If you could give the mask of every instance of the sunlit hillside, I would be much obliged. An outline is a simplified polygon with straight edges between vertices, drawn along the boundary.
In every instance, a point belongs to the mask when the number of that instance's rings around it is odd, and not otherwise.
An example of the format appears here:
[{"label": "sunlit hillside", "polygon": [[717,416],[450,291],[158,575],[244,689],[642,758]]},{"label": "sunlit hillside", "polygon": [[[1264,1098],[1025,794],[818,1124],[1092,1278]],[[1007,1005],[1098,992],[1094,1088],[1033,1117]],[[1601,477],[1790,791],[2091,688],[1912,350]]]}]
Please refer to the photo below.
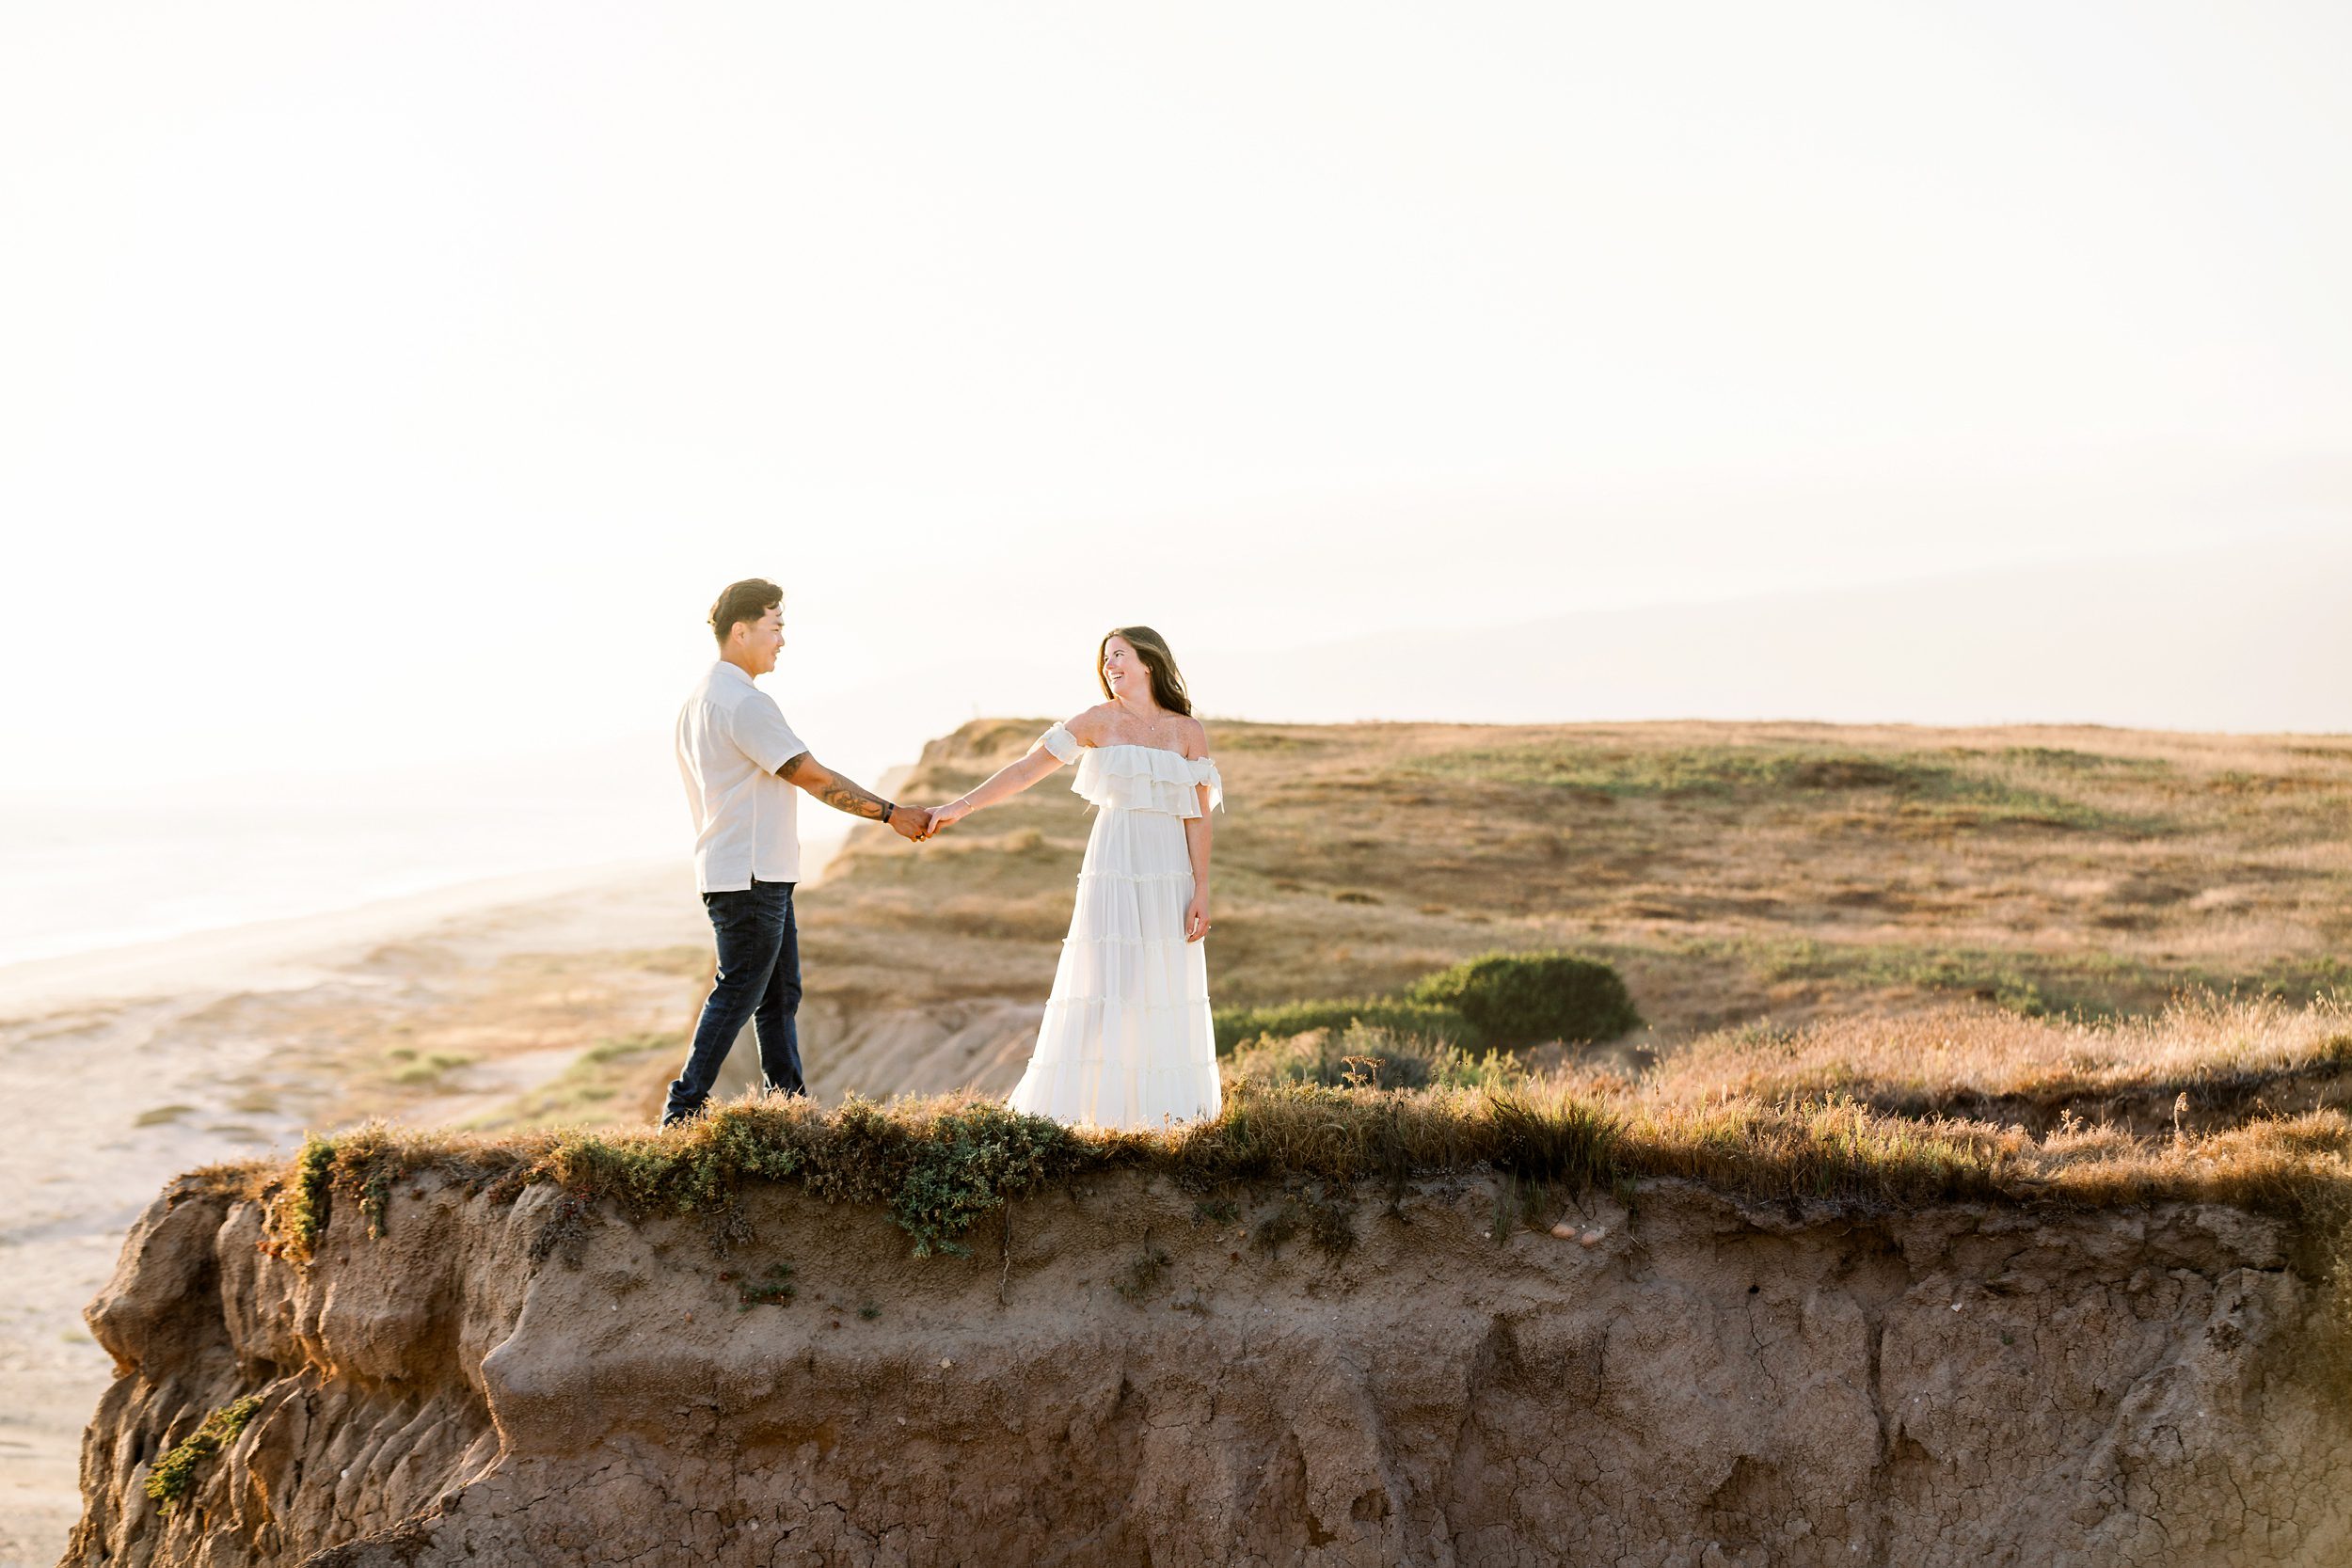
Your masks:
[{"label": "sunlit hillside", "polygon": [[[1497,949],[1575,949],[1621,972],[1646,1026],[1597,1051],[1521,1050],[1525,1066],[1637,1069],[1725,1029],[1766,1039],[1819,1025],[1964,1009],[2058,1021],[2154,1013],[2177,991],[2208,990],[2303,1002],[2352,985],[2352,738],[2216,736],[2090,729],[1947,730],[1744,724],[1211,726],[1232,808],[1216,819],[1211,986],[1220,1009],[1391,993],[1459,958]],[[812,1085],[820,1096],[1006,1088],[1018,1074],[1052,979],[1089,820],[1063,773],[920,847],[864,828],[799,901],[805,984],[801,1033]],[[345,1091],[321,1121],[374,1114],[485,1125],[645,1122],[655,1115],[712,959],[700,942],[592,958],[504,960],[377,1041],[350,1034],[358,1067],[330,1075]],[[895,795],[923,803],[951,798],[1025,749],[1046,721],[976,721],[930,744]],[[480,1028],[593,986],[637,1000],[575,1027]],[[756,1061],[748,1042],[733,1054],[722,1091],[749,1087]],[[1864,1048],[1868,1029],[1806,1037]]]},{"label": "sunlit hillside", "polygon": [[[2300,1000],[2352,978],[2352,737],[2239,737],[2078,728],[1934,729],[1739,723],[1289,726],[1213,724],[1232,809],[1216,819],[1212,987],[1220,1006],[1392,990],[1457,958],[1497,948],[1574,947],[1619,967],[1661,1047],[1724,1024],[1900,1010],[1972,997],[2025,1013],[2149,1011],[2181,987],[2259,990]],[[803,907],[811,994],[857,999],[1045,995],[1089,819],[1061,775],[918,847],[864,830]],[[929,746],[898,796],[920,802],[953,797],[1027,748],[1045,721],[977,721]]]}]

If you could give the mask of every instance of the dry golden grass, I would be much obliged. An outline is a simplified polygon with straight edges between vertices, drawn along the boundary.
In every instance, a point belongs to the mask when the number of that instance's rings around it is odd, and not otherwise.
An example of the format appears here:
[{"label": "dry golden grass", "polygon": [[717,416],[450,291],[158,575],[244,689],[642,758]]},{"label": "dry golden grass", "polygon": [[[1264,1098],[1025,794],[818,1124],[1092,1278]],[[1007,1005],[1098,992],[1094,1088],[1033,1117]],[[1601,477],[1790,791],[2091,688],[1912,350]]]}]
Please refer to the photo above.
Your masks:
[{"label": "dry golden grass", "polygon": [[[2061,1115],[2055,1125],[1882,1110],[1871,1099],[1896,1085],[1930,1097],[2063,1101],[2086,1088],[2109,1096],[2232,1077],[2341,1069],[2352,1050],[2342,1007],[2212,1002],[2143,1022],[2091,1029],[2020,1022],[1987,1012],[1867,1025],[1830,1024],[1784,1040],[1721,1037],[1691,1052],[1691,1062],[1635,1081],[1601,1074],[1537,1076],[1516,1085],[1395,1090],[1234,1081],[1217,1119],[1163,1135],[1074,1131],[964,1095],[819,1108],[803,1100],[744,1100],[688,1127],[631,1134],[571,1129],[493,1135],[408,1132],[376,1124],[310,1143],[294,1164],[217,1166],[200,1178],[270,1201],[290,1256],[304,1257],[339,1199],[378,1225],[390,1187],[427,1170],[512,1194],[539,1181],[646,1212],[723,1209],[745,1180],[796,1180],[822,1197],[891,1203],[918,1238],[947,1240],[1007,1196],[1096,1169],[1158,1169],[1197,1189],[1307,1178],[1353,1184],[1486,1170],[1570,1188],[1679,1177],[1740,1198],[1872,1205],[1959,1200],[2101,1207],[2165,1200],[2216,1201],[2289,1216],[2334,1235],[2352,1197],[2352,1124],[2336,1103],[2282,1114],[2261,1106],[2155,1130]],[[1835,1069],[1834,1085],[1806,1081],[1808,1064]],[[1923,1056],[1923,1027],[1942,1044]]]},{"label": "dry golden grass", "polygon": [[[1908,1011],[1973,996],[2027,1014],[2153,1010],[2183,987],[2237,988],[2299,1001],[2352,982],[2352,739],[2172,735],[2085,728],[1971,729],[1723,723],[1291,726],[1211,722],[1233,812],[1217,822],[1212,988],[1220,1006],[1391,992],[1455,959],[1496,948],[1574,947],[1618,966],[1662,1048],[1729,1024]],[[918,848],[864,830],[801,911],[811,989],[881,998],[1045,994],[1089,820],[1059,777]],[[951,797],[1026,749],[1046,721],[978,721],[930,745],[900,794],[920,800]],[[909,940],[925,954],[919,975],[903,962]]]},{"label": "dry golden grass", "polygon": [[2219,1129],[2249,1120],[2352,1105],[2352,1010],[2333,995],[2298,1008],[2268,997],[2180,997],[2156,1014],[2094,1021],[2020,1017],[1980,1005],[1948,1006],[1908,1015],[1835,1019],[1787,1031],[1753,1027],[1716,1032],[1690,1043],[1635,1086],[1619,1078],[1611,1083],[1654,1105],[1690,1106],[1731,1098],[1769,1102],[1846,1096],[1892,1114],[1970,1117],[2047,1131],[2069,1121],[2114,1123],[2146,1133]]},{"label": "dry golden grass", "polygon": [[2331,1208],[2352,1183],[2352,1019],[2334,999],[2295,1009],[2276,1002],[2209,997],[2178,1003],[2155,1017],[2090,1023],[2017,1018],[1982,1006],[1889,1019],[1828,1021],[1785,1036],[1751,1030],[1708,1036],[1638,1082],[1604,1074],[1559,1075],[1555,1092],[1586,1094],[1613,1111],[1652,1151],[1643,1165],[1752,1190],[1749,1163],[1765,1148],[1763,1169],[1800,1174],[1821,1149],[1848,1148],[1900,1168],[1947,1160],[1956,1147],[2002,1192],[2104,1205],[2161,1195],[2298,1211],[2312,1199]]}]

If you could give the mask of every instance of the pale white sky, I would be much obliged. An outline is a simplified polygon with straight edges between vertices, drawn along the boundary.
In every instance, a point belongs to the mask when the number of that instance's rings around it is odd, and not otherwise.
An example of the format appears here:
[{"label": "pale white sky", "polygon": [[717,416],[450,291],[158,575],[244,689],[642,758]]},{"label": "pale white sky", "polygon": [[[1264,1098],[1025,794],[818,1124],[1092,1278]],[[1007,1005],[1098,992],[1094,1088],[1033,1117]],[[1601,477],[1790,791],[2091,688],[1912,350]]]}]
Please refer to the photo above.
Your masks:
[{"label": "pale white sky", "polygon": [[1848,586],[2017,562],[2352,531],[2352,12],[2340,5],[1083,6],[482,5],[16,5],[0,21],[0,651],[10,787],[569,754],[659,733],[708,650],[697,619],[724,580],[762,573],[787,584],[792,644],[775,686],[826,753],[874,768],[972,711],[1057,711],[1085,701],[1093,640],[1114,622],[1155,623],[1180,648],[1319,647],[1391,628],[1462,628],[1664,602]]}]

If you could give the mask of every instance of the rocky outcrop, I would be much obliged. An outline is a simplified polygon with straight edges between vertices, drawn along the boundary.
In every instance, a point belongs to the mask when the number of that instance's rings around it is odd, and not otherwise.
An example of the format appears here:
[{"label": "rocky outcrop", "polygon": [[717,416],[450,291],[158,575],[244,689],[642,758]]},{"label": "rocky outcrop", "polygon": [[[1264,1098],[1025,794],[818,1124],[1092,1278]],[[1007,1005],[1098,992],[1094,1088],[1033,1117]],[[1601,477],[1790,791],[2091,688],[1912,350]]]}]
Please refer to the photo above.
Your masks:
[{"label": "rocky outcrop", "polygon": [[[798,1564],[2321,1564],[2352,1561],[2352,1405],[2317,1354],[2319,1297],[2273,1221],[2210,1206],[2048,1215],[1956,1205],[1894,1215],[1758,1209],[1671,1182],[1587,1207],[1566,1240],[1526,1227],[1495,1241],[1496,1188],[1468,1178],[1350,1197],[1305,1188],[1207,1203],[1134,1173],[1023,1202],[973,1234],[973,1258],[915,1259],[885,1214],[762,1188],[722,1214],[635,1223],[540,1186],[515,1197],[421,1180],[391,1193],[380,1239],[339,1211],[306,1273],[266,1252],[260,1207],[183,1184],[142,1218],[89,1322],[119,1365],[84,1450],[85,1515],[65,1561],[82,1565]],[[143,1492],[155,1462],[213,1411],[257,1393],[262,1404],[167,1514]]]}]

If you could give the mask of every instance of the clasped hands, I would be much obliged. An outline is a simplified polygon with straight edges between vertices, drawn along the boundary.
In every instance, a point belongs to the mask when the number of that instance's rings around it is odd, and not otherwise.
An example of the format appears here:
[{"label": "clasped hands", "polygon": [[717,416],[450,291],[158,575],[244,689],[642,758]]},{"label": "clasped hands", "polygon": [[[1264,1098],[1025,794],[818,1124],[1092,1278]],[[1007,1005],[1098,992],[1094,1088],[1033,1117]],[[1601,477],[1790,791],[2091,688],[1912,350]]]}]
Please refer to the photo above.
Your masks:
[{"label": "clasped hands", "polygon": [[888,820],[891,829],[908,841],[917,843],[924,842],[966,815],[973,809],[967,801],[958,800],[938,807],[927,808],[901,805],[893,810]]}]

